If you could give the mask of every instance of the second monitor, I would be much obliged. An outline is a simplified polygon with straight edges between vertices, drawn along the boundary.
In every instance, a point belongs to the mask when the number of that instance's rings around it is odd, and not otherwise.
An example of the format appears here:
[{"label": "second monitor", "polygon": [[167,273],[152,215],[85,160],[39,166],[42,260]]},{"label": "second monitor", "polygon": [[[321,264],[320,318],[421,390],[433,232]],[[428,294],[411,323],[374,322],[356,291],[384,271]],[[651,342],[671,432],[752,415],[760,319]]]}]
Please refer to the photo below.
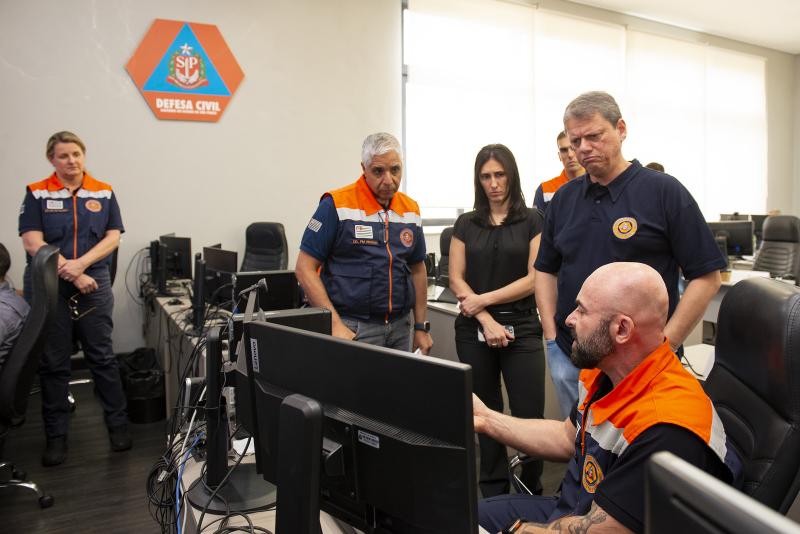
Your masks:
[{"label": "second monitor", "polygon": [[265,278],[267,285],[267,291],[259,290],[257,303],[259,308],[265,311],[298,308],[300,304],[300,290],[294,270],[274,270],[268,271],[239,272],[232,275],[234,313],[243,311],[243,303],[238,297],[243,290],[258,283],[260,279]]},{"label": "second monitor", "polygon": [[754,241],[753,222],[749,220],[737,220],[735,221],[730,221],[708,222],[708,226],[715,237],[725,237],[726,239],[728,256],[738,256],[753,255],[754,251],[753,242]]}]

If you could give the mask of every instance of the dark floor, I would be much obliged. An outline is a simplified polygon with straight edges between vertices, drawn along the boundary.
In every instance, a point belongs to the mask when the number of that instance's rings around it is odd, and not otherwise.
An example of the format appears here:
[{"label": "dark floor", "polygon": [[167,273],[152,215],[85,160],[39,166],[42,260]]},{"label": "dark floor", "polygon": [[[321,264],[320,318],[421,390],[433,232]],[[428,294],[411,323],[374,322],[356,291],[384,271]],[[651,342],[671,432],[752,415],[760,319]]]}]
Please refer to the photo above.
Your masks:
[{"label": "dark floor", "polygon": [[46,468],[41,465],[40,458],[44,442],[39,395],[31,395],[26,423],[8,434],[4,456],[26,471],[29,479],[37,483],[56,500],[50,509],[40,509],[34,492],[19,489],[0,489],[0,531],[26,533],[159,533],[158,525],[151,517],[146,503],[145,481],[150,468],[165,448],[164,422],[142,425],[130,424],[134,444],[131,451],[111,452],[100,405],[94,398],[92,384],[70,387],[77,402],[77,411],[72,415],[70,426],[68,460],[60,466]]}]

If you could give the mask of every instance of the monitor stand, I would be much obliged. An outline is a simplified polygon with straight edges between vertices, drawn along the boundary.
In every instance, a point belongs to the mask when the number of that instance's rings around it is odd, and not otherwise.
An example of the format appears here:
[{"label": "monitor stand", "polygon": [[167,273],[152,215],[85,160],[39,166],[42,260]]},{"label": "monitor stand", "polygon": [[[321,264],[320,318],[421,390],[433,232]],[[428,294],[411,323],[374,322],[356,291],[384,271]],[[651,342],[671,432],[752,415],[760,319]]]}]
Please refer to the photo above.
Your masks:
[{"label": "monitor stand", "polygon": [[216,489],[207,485],[205,476],[193,483],[194,487],[187,492],[188,501],[196,508],[215,515],[225,515],[231,512],[239,512],[246,513],[267,509],[275,503],[277,491],[276,487],[263,479],[261,475],[257,473],[255,464],[241,464],[231,472],[227,480]]},{"label": "monitor stand", "polygon": [[220,405],[221,391],[222,350],[219,327],[213,327],[207,336],[206,351],[206,375],[207,399],[205,408],[206,416],[206,444],[207,454],[205,474],[195,480],[187,494],[188,501],[196,508],[204,510],[208,513],[223,515],[233,511],[248,512],[266,509],[276,502],[276,488],[257,473],[255,464],[240,464],[230,473],[227,460],[228,444],[227,422]]},{"label": "monitor stand", "polygon": [[298,394],[294,394],[286,397],[281,404],[279,415],[280,436],[278,445],[279,455],[277,478],[279,491],[276,513],[276,534],[320,534],[320,471],[322,451],[322,427],[323,411],[319,402]]}]

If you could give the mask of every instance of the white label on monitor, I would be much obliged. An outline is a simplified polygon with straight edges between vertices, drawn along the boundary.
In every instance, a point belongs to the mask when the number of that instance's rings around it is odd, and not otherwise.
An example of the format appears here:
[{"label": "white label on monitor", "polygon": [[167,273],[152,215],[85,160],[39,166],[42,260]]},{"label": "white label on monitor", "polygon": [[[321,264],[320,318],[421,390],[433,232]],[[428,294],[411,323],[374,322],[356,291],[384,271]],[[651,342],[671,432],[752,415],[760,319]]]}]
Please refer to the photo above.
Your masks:
[{"label": "white label on monitor", "polygon": [[358,430],[358,441],[368,446],[378,449],[380,448],[380,438],[377,436],[366,432],[362,430]]},{"label": "white label on monitor", "polygon": [[258,348],[256,339],[252,338],[250,340],[251,356],[253,372],[255,373],[259,373],[259,363]]}]

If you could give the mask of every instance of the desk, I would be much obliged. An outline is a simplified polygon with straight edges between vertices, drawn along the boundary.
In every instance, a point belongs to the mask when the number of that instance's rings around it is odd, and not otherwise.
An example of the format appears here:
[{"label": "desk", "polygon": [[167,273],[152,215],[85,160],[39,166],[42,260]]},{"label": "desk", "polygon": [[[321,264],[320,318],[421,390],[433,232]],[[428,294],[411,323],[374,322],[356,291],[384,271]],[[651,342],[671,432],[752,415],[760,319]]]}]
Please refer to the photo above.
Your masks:
[{"label": "desk", "polygon": [[720,305],[729,288],[741,281],[749,278],[758,277],[769,277],[769,272],[763,271],[741,270],[732,270],[730,273],[730,279],[722,282],[721,286],[710,302],[703,316],[703,320],[707,322],[716,323]]},{"label": "desk", "polygon": [[[322,528],[322,534],[355,534],[360,532],[326,513],[320,512],[320,521]],[[274,508],[273,509],[261,512],[254,512],[247,514],[254,526],[259,526],[274,532],[276,512]],[[199,477],[203,464],[197,462],[191,457],[186,463],[181,482],[182,487],[185,491],[191,483]],[[187,503],[190,511],[186,521],[186,533],[197,533],[197,525],[202,511]],[[239,525],[246,526],[247,522],[242,517],[234,517],[229,521],[229,525]],[[203,519],[203,528],[220,517],[207,513]],[[244,458],[242,464],[252,464],[256,460],[252,454]],[[206,532],[213,532],[214,528],[206,530]]]},{"label": "desk", "polygon": [[427,305],[428,317],[427,317],[431,324],[431,329],[430,333],[434,343],[430,355],[456,362],[459,361],[457,355],[455,343],[455,339],[454,322],[459,313],[457,305],[451,303],[433,302],[429,301]]},{"label": "desk", "polygon": [[[189,334],[191,324],[189,317],[191,302],[188,296],[176,297],[172,296],[164,297],[152,295],[148,299],[145,307],[144,332],[146,346],[155,350],[157,359],[164,373],[166,412],[170,418],[178,399],[178,394],[181,388],[180,379],[186,365],[200,338]],[[205,352],[203,351],[190,371],[189,376],[205,376]]]}]

